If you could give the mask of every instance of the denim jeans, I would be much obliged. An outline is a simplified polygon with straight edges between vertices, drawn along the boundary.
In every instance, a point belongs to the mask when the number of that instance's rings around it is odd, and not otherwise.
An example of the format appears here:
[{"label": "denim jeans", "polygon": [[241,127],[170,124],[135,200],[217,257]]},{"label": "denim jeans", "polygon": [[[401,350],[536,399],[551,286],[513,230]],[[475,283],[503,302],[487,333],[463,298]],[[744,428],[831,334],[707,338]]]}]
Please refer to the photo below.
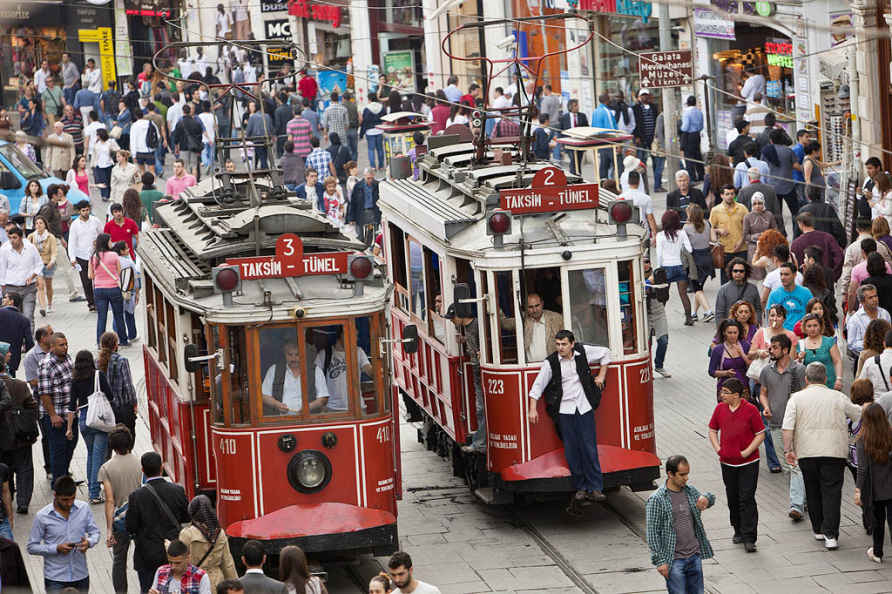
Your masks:
[{"label": "denim jeans", "polygon": [[103,168],[98,166],[94,168],[94,180],[97,185],[102,184],[105,186],[100,188],[100,195],[103,200],[109,200],[110,196],[110,183],[112,166]]},{"label": "denim jeans", "polygon": [[701,559],[700,554],[695,554],[690,557],[683,559],[677,559],[673,560],[670,566],[669,575],[666,579],[667,587],[668,594],[702,594],[704,591],[704,584]]},{"label": "denim jeans", "polygon": [[65,582],[50,580],[45,578],[45,589],[47,592],[56,591],[61,591],[70,587],[75,589],[79,592],[89,592],[89,577],[72,582]]},{"label": "denim jeans", "polygon": [[351,155],[351,160],[358,161],[358,133],[356,128],[348,128],[346,136],[346,143]]},{"label": "denim jeans", "polygon": [[206,143],[203,145],[203,149],[201,153],[201,163],[206,169],[210,170],[213,164],[214,160],[214,145],[210,143]]},{"label": "denim jeans", "polygon": [[772,440],[774,444],[776,454],[784,471],[790,472],[790,485],[789,489],[790,507],[802,513],[804,511],[805,497],[805,486],[801,470],[799,465],[794,466],[790,466],[783,453],[783,442],[782,429],[779,428],[770,430]]},{"label": "denim jeans", "polygon": [[100,484],[98,480],[98,474],[100,466],[105,462],[108,440],[108,436],[105,432],[90,428],[86,424],[87,407],[79,410],[79,427],[86,447],[87,457],[87,468],[88,490],[90,499],[95,499],[99,497],[100,493]]},{"label": "denim jeans", "polygon": [[109,288],[98,288],[94,287],[93,292],[98,315],[97,324],[96,341],[99,345],[99,339],[106,329],[109,305],[113,313],[113,327],[118,336],[120,345],[124,345],[128,344],[123,307],[123,299],[121,291],[119,287]]},{"label": "denim jeans", "polygon": [[487,430],[485,414],[485,396],[482,387],[481,375],[479,366],[471,366],[475,393],[475,411],[476,415],[477,429],[473,436],[471,444],[475,449],[483,451],[485,449],[487,441]]},{"label": "denim jeans", "polygon": [[165,161],[166,150],[160,141],[154,151],[155,159],[155,164],[154,166],[156,178],[160,178],[163,174],[164,163]]},{"label": "denim jeans", "polygon": [[124,316],[125,324],[127,335],[126,337],[128,342],[137,338],[137,331],[135,319],[135,313],[128,312],[125,308],[124,312]]},{"label": "denim jeans", "polygon": [[366,135],[367,141],[369,160],[369,166],[372,168],[383,168],[385,165],[384,161],[383,138],[383,134],[378,134],[376,135]]},{"label": "denim jeans", "polygon": [[664,168],[666,157],[660,157],[652,156],[653,169],[654,173],[654,188],[662,187],[662,173]]},{"label": "denim jeans", "polygon": [[0,520],[0,537],[10,540],[14,541],[15,539],[8,519],[4,518],[3,520]]},{"label": "denim jeans", "polygon": [[611,148],[607,148],[598,150],[599,168],[599,180],[609,179],[610,170],[613,168],[613,162],[614,150]]},{"label": "denim jeans", "polygon": [[255,168],[262,169],[269,169],[268,152],[266,146],[254,146],[254,156],[255,154],[254,162]]},{"label": "denim jeans", "polygon": [[655,369],[662,369],[668,347],[669,338],[667,334],[664,334],[657,338],[657,345],[655,353],[654,364]]},{"label": "denim jeans", "polygon": [[566,460],[571,473],[574,489],[586,491],[601,491],[603,487],[603,478],[598,456],[594,412],[590,410],[584,414],[579,414],[578,410],[573,414],[559,414],[559,426],[564,447]]},{"label": "denim jeans", "polygon": [[69,467],[72,456],[77,444],[79,431],[77,425],[72,426],[73,436],[71,440],[66,439],[66,425],[64,421],[60,427],[53,427],[49,415],[44,415],[40,420],[42,431],[48,436],[50,451],[50,459],[53,481],[56,479],[69,473]]}]

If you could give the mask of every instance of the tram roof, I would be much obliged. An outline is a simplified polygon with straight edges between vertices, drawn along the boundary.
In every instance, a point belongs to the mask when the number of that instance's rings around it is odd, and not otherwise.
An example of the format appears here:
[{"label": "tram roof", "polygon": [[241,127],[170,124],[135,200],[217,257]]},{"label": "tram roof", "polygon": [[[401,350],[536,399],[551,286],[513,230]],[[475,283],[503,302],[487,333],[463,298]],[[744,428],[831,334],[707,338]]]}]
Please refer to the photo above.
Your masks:
[{"label": "tram roof", "polygon": [[[249,182],[241,177],[233,182],[234,191],[226,195],[224,182],[214,176],[210,176],[183,192],[178,200],[155,206],[154,211],[157,227],[142,234],[137,249],[154,283],[162,285],[182,306],[217,317],[219,321],[274,321],[281,317],[292,320],[294,307],[304,307],[306,317],[344,315],[348,303],[351,314],[379,310],[386,299],[386,286],[380,279],[367,282],[363,297],[354,297],[352,284],[346,284],[344,275],[332,274],[283,278],[242,279],[240,289],[234,296],[233,307],[224,309],[221,296],[213,291],[212,268],[225,263],[227,259],[252,257],[258,255],[273,256],[277,238],[283,233],[294,233],[302,239],[305,256],[317,252],[365,252],[365,245],[332,225],[314,207],[290,194],[281,194],[274,191],[269,179],[261,177],[255,182],[260,198],[260,206],[252,206],[248,198]],[[266,291],[270,299],[264,305]]]},{"label": "tram roof", "polygon": [[[555,166],[547,162],[530,162],[525,167],[516,161],[506,165],[496,162],[481,166],[471,166],[475,148],[472,143],[455,143],[429,150],[419,161],[421,172],[419,179],[391,179],[383,182],[379,205],[392,218],[406,217],[411,227],[422,230],[436,240],[456,249],[471,252],[493,250],[492,238],[486,234],[486,215],[499,207],[499,190],[529,187],[535,174],[542,169]],[[599,209],[571,210],[524,216],[522,226],[525,249],[544,247],[597,247],[622,245],[631,247],[639,244],[646,231],[641,224],[629,224],[627,238],[617,237],[615,226],[608,224],[605,205],[619,197],[608,190],[599,187]],[[519,251],[521,224],[516,216],[511,233],[504,236],[505,248],[497,251],[494,256]],[[487,156],[493,157],[493,150],[502,150],[516,157],[516,145],[494,145]],[[568,183],[572,185],[586,182],[579,176],[565,171]]]}]

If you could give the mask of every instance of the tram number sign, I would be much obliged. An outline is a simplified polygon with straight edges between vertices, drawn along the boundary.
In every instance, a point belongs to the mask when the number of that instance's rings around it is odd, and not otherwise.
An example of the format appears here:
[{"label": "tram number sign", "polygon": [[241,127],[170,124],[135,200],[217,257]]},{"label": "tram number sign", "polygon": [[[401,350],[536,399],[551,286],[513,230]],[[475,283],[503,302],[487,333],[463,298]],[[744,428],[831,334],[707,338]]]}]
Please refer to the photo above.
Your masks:
[{"label": "tram number sign", "polygon": [[333,252],[304,254],[302,241],[299,236],[289,233],[281,235],[277,240],[275,256],[267,256],[227,259],[226,264],[239,266],[240,277],[244,280],[252,280],[312,275],[343,274],[347,272],[348,253],[344,252]]}]

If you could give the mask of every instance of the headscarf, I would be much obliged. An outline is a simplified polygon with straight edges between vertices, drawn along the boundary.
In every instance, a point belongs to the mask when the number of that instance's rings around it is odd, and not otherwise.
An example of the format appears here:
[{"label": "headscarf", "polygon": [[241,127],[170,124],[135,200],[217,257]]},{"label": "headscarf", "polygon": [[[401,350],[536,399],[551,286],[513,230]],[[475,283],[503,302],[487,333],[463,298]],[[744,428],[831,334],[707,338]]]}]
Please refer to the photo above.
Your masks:
[{"label": "headscarf", "polygon": [[212,503],[208,496],[202,494],[197,496],[192,499],[188,507],[188,512],[192,522],[199,530],[209,543],[214,543],[219,533],[220,529],[219,521]]}]

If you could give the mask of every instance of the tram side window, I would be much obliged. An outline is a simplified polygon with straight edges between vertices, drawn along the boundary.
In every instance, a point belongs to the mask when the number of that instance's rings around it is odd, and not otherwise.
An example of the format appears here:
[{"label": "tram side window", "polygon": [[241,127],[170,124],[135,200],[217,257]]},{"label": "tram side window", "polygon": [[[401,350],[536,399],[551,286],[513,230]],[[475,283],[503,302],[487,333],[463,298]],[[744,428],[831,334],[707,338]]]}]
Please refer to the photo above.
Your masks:
[{"label": "tram side window", "polygon": [[[314,377],[315,397],[310,399],[309,409],[312,414],[333,412],[334,413],[349,411],[351,407],[350,386],[358,383],[357,370],[348,371],[348,355],[345,348],[344,333],[344,326],[340,324],[332,325],[307,328],[307,359],[305,367],[308,377]],[[358,343],[352,356],[364,374],[372,378],[372,369],[367,352]]]},{"label": "tram side window", "polygon": [[[527,363],[542,361],[554,348],[554,335],[558,329],[564,328],[560,272],[560,268],[543,268],[521,270],[521,285],[525,290],[525,295],[520,297],[523,325],[523,337]],[[501,319],[502,330],[508,329],[514,332],[515,320],[510,318]]]},{"label": "tram side window", "polygon": [[405,311],[409,312],[408,287],[406,263],[405,237],[404,232],[389,222],[390,248],[389,252],[393,273],[393,279],[396,286],[395,290],[398,306]]},{"label": "tram side window", "polygon": [[[516,315],[514,305],[512,271],[499,271],[494,273],[496,294],[496,304],[499,320],[514,319]],[[499,341],[501,364],[510,364],[518,362],[516,333],[511,325],[500,324]]]},{"label": "tram side window", "polygon": [[385,393],[379,396],[377,382],[378,371],[382,364],[380,356],[380,349],[376,348],[380,339],[380,314],[373,317],[359,317],[354,320],[357,340],[357,362],[355,374],[358,374],[358,382],[360,398],[360,412],[364,417],[380,415],[382,403],[385,407],[390,395]]},{"label": "tram side window", "polygon": [[[208,366],[208,387],[211,391],[211,412],[214,423],[224,423],[224,416],[223,412],[224,408],[222,388],[222,369],[223,361],[218,362],[216,359],[212,359],[207,362]],[[223,348],[218,326],[212,324],[208,330],[211,349],[215,350]]]},{"label": "tram side window", "polygon": [[634,290],[635,285],[633,281],[634,277],[632,260],[618,262],[618,271],[620,306],[621,316],[623,349],[624,353],[635,353],[638,349],[637,314],[635,305],[636,301]]},{"label": "tram side window", "polygon": [[154,293],[154,283],[149,275],[145,275],[145,298],[149,305],[146,309],[147,317],[146,327],[147,327],[148,346],[155,349],[157,345],[156,338],[156,320],[157,312],[152,304],[152,300]]},{"label": "tram side window", "polygon": [[568,272],[568,276],[572,331],[576,340],[590,345],[609,346],[607,316],[606,285],[604,268],[585,270],[573,270]]},{"label": "tram side window", "polygon": [[264,416],[296,415],[304,409],[303,389],[301,376],[303,367],[301,364],[297,330],[293,326],[262,328],[259,333],[261,374],[262,380],[261,387]]},{"label": "tram side window", "polygon": [[166,340],[165,309],[164,300],[160,290],[156,285],[154,293],[154,309],[157,327],[156,329],[158,345],[157,343],[157,350],[160,362],[167,362],[167,350],[165,342]]},{"label": "tram side window", "polygon": [[230,387],[231,419],[231,424],[245,424],[251,421],[250,407],[250,394],[246,355],[248,350],[245,329],[241,327],[226,327],[228,347],[224,350],[224,364],[228,370]]},{"label": "tram side window", "polygon": [[170,302],[166,302],[166,312],[167,346],[169,355],[168,370],[170,379],[174,381],[178,380],[177,348],[176,331],[176,326],[177,308],[173,306]]},{"label": "tram side window", "polygon": [[428,318],[428,335],[436,337],[440,342],[445,342],[447,320],[441,316],[446,312],[443,306],[442,287],[442,280],[439,256],[427,248],[424,248],[425,266],[425,273],[427,280],[427,288],[426,301],[429,305]]},{"label": "tram side window", "polygon": [[421,244],[410,238],[408,242],[409,252],[409,273],[411,313],[424,322],[427,318],[426,306],[425,285],[424,253]]},{"label": "tram side window", "polygon": [[[197,401],[205,401],[210,395],[209,362],[203,362],[195,373],[194,382],[195,397]],[[204,327],[199,316],[193,312],[191,315],[191,342],[198,346],[200,355],[208,355],[208,348]]]}]

